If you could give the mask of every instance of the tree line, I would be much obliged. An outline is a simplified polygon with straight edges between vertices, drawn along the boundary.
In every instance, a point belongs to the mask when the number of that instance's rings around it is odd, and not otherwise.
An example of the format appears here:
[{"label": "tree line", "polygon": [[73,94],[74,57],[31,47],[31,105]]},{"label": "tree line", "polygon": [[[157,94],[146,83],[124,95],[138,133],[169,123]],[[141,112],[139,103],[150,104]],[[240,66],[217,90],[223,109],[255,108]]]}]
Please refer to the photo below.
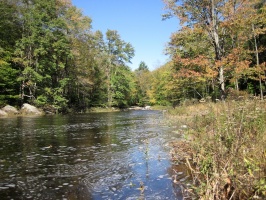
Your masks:
[{"label": "tree line", "polygon": [[266,79],[266,9],[265,0],[198,0],[194,1],[188,0],[164,0],[166,12],[162,18],[166,20],[171,17],[177,17],[180,22],[181,28],[171,35],[166,51],[170,58],[169,62],[146,75],[146,80],[149,84],[145,85],[146,97],[151,104],[170,105],[175,106],[191,99],[190,103],[197,102],[201,99],[218,100],[223,100],[227,98],[235,99],[252,97],[263,99],[265,95]]},{"label": "tree line", "polygon": [[265,63],[266,57],[265,42],[266,38],[265,33],[265,0],[213,0],[209,1],[165,0],[165,5],[168,12],[164,15],[165,19],[176,16],[183,27],[172,35],[166,50],[171,60],[164,65],[153,71],[149,71],[148,66],[142,61],[136,70],[132,71],[128,66],[134,56],[134,49],[132,45],[122,39],[116,30],[108,30],[104,33],[92,30],[92,20],[82,14],[81,10],[71,4],[71,0],[0,0],[0,105],[10,104],[18,106],[25,102],[31,103],[43,108],[51,106],[62,112],[70,108],[76,110],[84,110],[91,107],[127,107],[133,105],[138,105],[142,106],[147,104],[174,105],[186,99],[198,99],[210,96],[214,98],[226,98],[228,88],[233,88],[238,92],[245,91],[253,95],[258,94],[262,99],[265,91]]},{"label": "tree line", "polygon": [[209,96],[215,98],[224,99],[228,95],[228,91],[233,91],[237,94],[241,94],[246,93],[259,96],[262,99],[265,94],[266,78],[265,74],[266,68],[266,43],[265,28],[266,18],[266,11],[265,0],[216,0],[204,1],[176,0],[164,0],[168,12],[164,16],[165,19],[172,17],[176,17],[180,20],[181,28],[180,30],[172,34],[167,50],[168,54],[171,56],[173,81],[172,82],[173,86],[177,92],[176,97],[180,98],[197,96],[197,98]]},{"label": "tree line", "polygon": [[134,55],[134,50],[131,44],[122,40],[119,34],[116,30],[109,30],[104,34],[99,31],[93,31],[91,26],[92,20],[86,16],[68,0],[0,0],[0,58],[0,101],[2,105],[7,103],[17,105],[25,102],[29,102],[41,107],[51,105],[60,110],[68,108],[83,109],[93,106],[115,106],[122,107],[136,103],[135,96],[135,85],[134,74],[127,65],[131,60]]}]

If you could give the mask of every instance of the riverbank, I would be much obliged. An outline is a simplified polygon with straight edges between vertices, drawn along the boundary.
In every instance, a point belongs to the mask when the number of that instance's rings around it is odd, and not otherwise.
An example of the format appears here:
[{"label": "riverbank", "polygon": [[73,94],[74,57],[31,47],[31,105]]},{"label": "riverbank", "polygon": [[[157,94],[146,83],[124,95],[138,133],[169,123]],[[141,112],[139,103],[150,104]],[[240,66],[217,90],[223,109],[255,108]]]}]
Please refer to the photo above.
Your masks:
[{"label": "riverbank", "polygon": [[90,113],[94,113],[109,112],[117,112],[122,111],[137,110],[150,110],[153,108],[150,106],[141,107],[139,106],[130,106],[132,107],[125,108],[119,109],[121,108],[111,107],[93,107],[91,108],[86,112]]},{"label": "riverbank", "polygon": [[[0,118],[12,117],[31,116],[50,115],[57,114],[61,114],[59,113],[58,113],[57,109],[52,106],[47,106],[42,108],[38,108],[29,104],[22,104],[24,105],[20,108],[22,109],[16,109],[18,108],[8,105],[7,105],[0,109]],[[92,107],[88,109],[84,112],[78,112],[71,110],[67,111],[68,114],[72,113],[97,113],[112,112],[116,112],[134,110],[150,110],[154,109],[150,106],[141,107],[137,106],[131,106],[133,107],[125,108],[121,109],[116,107]]]},{"label": "riverbank", "polygon": [[180,127],[181,123],[186,129],[178,132],[182,135],[183,140],[172,141],[172,148],[171,153],[173,161],[178,162],[185,162],[192,175],[192,186],[184,189],[185,195],[199,199],[266,199],[266,193],[266,105],[264,101],[229,101],[227,102],[199,104],[167,110],[166,114],[168,122],[173,126]]}]

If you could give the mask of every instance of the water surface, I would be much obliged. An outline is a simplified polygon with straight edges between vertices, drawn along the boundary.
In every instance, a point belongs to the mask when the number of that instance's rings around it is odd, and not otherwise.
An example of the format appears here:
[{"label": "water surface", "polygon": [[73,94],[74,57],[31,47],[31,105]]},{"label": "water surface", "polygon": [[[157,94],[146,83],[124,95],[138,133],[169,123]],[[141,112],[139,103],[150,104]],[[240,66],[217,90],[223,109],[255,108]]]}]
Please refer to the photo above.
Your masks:
[{"label": "water surface", "polygon": [[159,111],[127,111],[129,112],[100,113],[58,116],[23,117],[0,119],[0,199],[128,199],[182,199],[181,190],[178,185],[173,184],[172,177],[172,170],[167,143],[173,136],[173,129],[164,124],[163,113]]}]

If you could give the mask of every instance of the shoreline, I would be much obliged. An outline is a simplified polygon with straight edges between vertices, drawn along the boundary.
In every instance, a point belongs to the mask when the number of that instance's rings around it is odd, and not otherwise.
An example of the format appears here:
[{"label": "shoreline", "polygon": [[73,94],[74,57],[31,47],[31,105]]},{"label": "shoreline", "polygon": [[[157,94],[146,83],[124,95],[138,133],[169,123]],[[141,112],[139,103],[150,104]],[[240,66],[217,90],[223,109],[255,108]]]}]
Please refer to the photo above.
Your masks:
[{"label": "shoreline", "polygon": [[12,106],[8,105],[7,105],[11,111],[5,111],[2,107],[0,110],[0,119],[3,118],[25,117],[40,116],[59,115],[77,114],[88,113],[99,113],[118,112],[134,110],[162,110],[155,108],[155,109],[151,106],[139,107],[141,106],[133,106],[126,108],[121,109],[119,108],[113,107],[109,108],[105,107],[92,107],[83,112],[73,111],[68,112],[64,113],[63,112],[61,113],[55,112],[55,110],[44,110],[43,108],[39,108],[35,107],[35,111],[30,111],[26,112],[26,113],[22,111],[22,108],[18,110],[18,109]]}]

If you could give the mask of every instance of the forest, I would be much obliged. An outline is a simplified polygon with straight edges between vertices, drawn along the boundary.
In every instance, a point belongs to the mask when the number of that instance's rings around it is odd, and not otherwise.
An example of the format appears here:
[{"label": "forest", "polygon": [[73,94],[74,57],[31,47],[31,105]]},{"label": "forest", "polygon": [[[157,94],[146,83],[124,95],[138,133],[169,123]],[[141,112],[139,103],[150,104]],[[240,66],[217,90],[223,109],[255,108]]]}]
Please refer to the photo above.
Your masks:
[{"label": "forest", "polygon": [[42,108],[52,107],[61,112],[86,110],[92,107],[114,107],[123,108],[135,105],[167,105],[176,106],[186,101],[213,100],[223,100],[227,98],[252,97],[257,97],[262,99],[265,94],[266,78],[265,74],[266,68],[265,1],[261,0],[248,1],[244,0],[188,1],[164,0],[166,12],[161,18],[177,17],[180,21],[182,28],[171,35],[165,52],[170,56],[170,61],[151,72],[143,60],[137,69],[133,71],[128,66],[134,56],[134,49],[132,45],[122,39],[117,30],[109,30],[105,33],[92,30],[92,19],[86,16],[68,0],[0,0],[0,107],[7,104],[19,106],[26,102]]}]

